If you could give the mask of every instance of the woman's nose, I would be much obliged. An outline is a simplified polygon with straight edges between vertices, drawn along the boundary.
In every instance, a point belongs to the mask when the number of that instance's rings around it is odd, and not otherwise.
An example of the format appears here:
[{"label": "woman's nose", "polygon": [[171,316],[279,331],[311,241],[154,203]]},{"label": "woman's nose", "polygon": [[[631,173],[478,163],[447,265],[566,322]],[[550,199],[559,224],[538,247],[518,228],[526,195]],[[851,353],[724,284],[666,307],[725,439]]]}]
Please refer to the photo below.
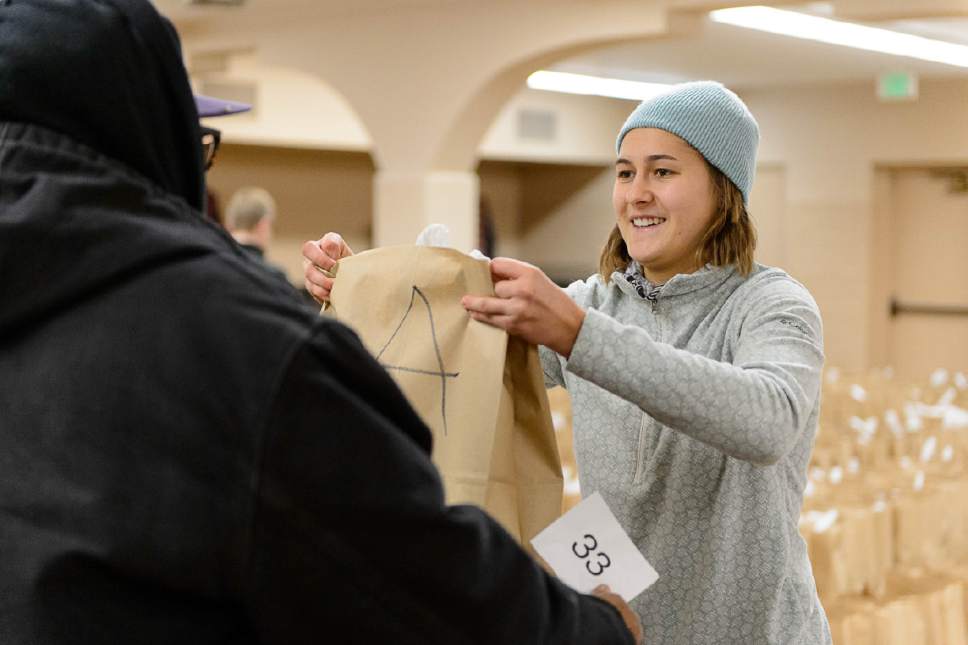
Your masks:
[{"label": "woman's nose", "polygon": [[643,202],[651,202],[654,196],[647,181],[637,177],[630,186],[626,195],[628,203],[633,204]]}]

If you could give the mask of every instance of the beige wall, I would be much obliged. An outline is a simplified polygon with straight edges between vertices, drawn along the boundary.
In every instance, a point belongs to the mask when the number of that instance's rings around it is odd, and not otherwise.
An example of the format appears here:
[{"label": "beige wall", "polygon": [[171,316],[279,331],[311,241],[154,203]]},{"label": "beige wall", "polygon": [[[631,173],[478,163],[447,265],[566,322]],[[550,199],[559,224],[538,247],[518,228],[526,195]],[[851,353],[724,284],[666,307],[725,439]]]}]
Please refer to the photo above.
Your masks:
[{"label": "beige wall", "polygon": [[522,254],[560,280],[582,279],[595,272],[601,248],[614,224],[614,214],[610,203],[614,170],[598,167],[538,167],[527,169],[524,175],[525,183],[522,220]]},{"label": "beige wall", "polygon": [[520,217],[522,184],[520,178],[518,165],[513,163],[483,161],[478,168],[481,196],[487,203],[493,220],[495,232],[495,255],[519,258],[523,258],[520,241],[521,233]]},{"label": "beige wall", "polygon": [[[524,88],[504,106],[487,132],[478,150],[482,158],[492,160],[582,164],[586,165],[611,164],[615,156],[615,141],[617,132],[636,103],[624,100],[563,94],[533,90]],[[518,115],[525,110],[552,115],[556,128],[556,135],[553,139],[545,141],[519,137]]]},{"label": "beige wall", "polygon": [[750,195],[749,211],[757,232],[757,246],[755,256],[756,261],[765,265],[784,268],[788,265],[786,206],[786,170],[781,164],[768,164],[757,167],[756,179]]},{"label": "beige wall", "polygon": [[[885,269],[884,245],[889,243],[892,224],[882,208],[884,185],[875,172],[879,166],[962,164],[968,159],[968,115],[952,107],[968,104],[968,82],[922,80],[920,100],[908,103],[883,103],[876,100],[873,85],[861,84],[769,89],[741,93],[760,122],[763,134],[759,159],[765,164],[779,163],[786,169],[784,228],[786,269],[810,288],[824,315],[828,364],[853,370],[879,365],[891,356],[885,355],[890,279]],[[968,220],[951,224],[961,232]]]},{"label": "beige wall", "polygon": [[[890,230],[888,245],[892,266],[886,277],[890,282],[892,296],[900,303],[908,305],[961,307],[968,311],[968,193],[953,191],[950,181],[929,169],[899,169],[882,171],[888,177]],[[922,379],[936,367],[963,368],[968,365],[968,317],[920,313],[899,313],[888,325],[888,359],[900,375]]]},{"label": "beige wall", "polygon": [[209,173],[208,183],[218,196],[224,209],[233,192],[242,186],[260,186],[268,190],[276,199],[279,212],[275,227],[275,239],[267,254],[269,259],[283,267],[292,282],[301,285],[301,246],[305,240],[318,238],[325,231],[338,230],[356,251],[369,247],[372,199],[373,166],[368,154],[228,144],[221,149],[215,165]]},{"label": "beige wall", "polygon": [[489,200],[503,226],[498,232],[498,253],[515,257],[538,265],[553,279],[563,282],[585,278],[596,270],[599,252],[614,222],[611,205],[612,171],[601,166],[502,162],[485,162],[480,165],[481,191]]},{"label": "beige wall", "polygon": [[232,88],[240,88],[251,92],[251,96],[239,96],[239,100],[254,102],[254,108],[251,112],[226,118],[207,119],[206,124],[221,130],[225,142],[314,149],[369,151],[372,143],[363,125],[345,98],[323,81],[309,74],[284,67],[264,65],[252,55],[228,58],[225,70],[199,76],[196,80],[196,91],[231,98]]}]

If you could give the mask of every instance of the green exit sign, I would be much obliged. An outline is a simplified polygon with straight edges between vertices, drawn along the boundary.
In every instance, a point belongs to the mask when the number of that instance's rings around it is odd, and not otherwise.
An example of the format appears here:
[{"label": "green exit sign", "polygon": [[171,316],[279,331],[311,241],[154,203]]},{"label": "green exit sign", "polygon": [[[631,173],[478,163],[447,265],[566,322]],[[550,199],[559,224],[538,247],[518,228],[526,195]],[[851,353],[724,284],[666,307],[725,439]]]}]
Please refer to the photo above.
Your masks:
[{"label": "green exit sign", "polygon": [[908,72],[890,72],[879,75],[877,83],[877,94],[879,99],[886,101],[912,101],[918,99],[918,79],[916,75]]}]

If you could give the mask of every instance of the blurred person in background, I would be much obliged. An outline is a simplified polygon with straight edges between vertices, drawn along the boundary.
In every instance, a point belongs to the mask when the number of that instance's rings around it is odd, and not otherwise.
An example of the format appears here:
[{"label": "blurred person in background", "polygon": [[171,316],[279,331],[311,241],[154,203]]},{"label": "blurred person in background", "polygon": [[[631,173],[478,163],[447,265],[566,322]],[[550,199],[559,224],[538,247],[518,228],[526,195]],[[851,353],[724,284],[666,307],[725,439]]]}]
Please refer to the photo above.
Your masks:
[{"label": "blurred person in background", "polygon": [[[653,644],[738,644],[826,645],[831,639],[798,523],[819,410],[823,345],[820,312],[808,291],[783,271],[753,262],[756,235],[747,207],[754,176],[759,127],[744,103],[721,84],[707,81],[679,85],[638,105],[618,133],[612,205],[617,222],[601,254],[599,273],[561,290],[536,267],[504,257],[491,261],[496,297],[465,297],[462,302],[472,317],[540,345],[547,386],[564,385],[572,400],[576,456],[583,493],[600,492],[627,532],[660,574],[659,581],[632,602]],[[303,246],[306,287],[320,302],[330,297],[333,265],[352,252],[336,233],[330,233]]]},{"label": "blurred person in background", "polygon": [[285,271],[266,260],[265,254],[272,240],[273,230],[277,210],[275,201],[268,191],[259,187],[246,187],[240,189],[233,194],[228,204],[226,212],[226,228],[243,249],[255,259],[265,264],[265,266],[278,275],[285,278]]},{"label": "blurred person in background", "polygon": [[205,170],[213,158],[219,137],[198,123],[205,110],[193,100],[176,33],[147,0],[10,0],[0,3],[0,313],[0,642],[7,644],[197,643],[602,644],[640,641],[639,625],[622,600],[603,589],[595,597],[578,594],[547,575],[492,519],[475,507],[445,507],[440,479],[429,458],[432,437],[392,381],[348,329],[301,307],[281,282],[252,261],[223,229],[204,216]]}]

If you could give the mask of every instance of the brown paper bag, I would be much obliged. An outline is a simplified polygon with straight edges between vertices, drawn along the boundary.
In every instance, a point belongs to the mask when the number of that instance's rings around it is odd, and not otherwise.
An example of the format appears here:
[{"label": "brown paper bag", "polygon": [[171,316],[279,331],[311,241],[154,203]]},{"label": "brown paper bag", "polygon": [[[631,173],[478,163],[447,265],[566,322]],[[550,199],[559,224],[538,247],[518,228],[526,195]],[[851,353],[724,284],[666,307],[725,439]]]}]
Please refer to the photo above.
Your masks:
[{"label": "brown paper bag", "polygon": [[830,626],[832,641],[835,645],[880,645],[875,640],[875,615],[876,605],[866,598],[848,597],[826,603],[824,606]]},{"label": "brown paper bag", "polygon": [[366,346],[394,378],[434,435],[433,460],[441,472],[448,503],[470,503],[483,507],[524,545],[560,515],[563,483],[560,461],[536,348],[493,327],[472,320],[460,304],[463,294],[494,295],[488,264],[451,249],[401,245],[368,251],[340,260],[328,312],[357,331]]}]

